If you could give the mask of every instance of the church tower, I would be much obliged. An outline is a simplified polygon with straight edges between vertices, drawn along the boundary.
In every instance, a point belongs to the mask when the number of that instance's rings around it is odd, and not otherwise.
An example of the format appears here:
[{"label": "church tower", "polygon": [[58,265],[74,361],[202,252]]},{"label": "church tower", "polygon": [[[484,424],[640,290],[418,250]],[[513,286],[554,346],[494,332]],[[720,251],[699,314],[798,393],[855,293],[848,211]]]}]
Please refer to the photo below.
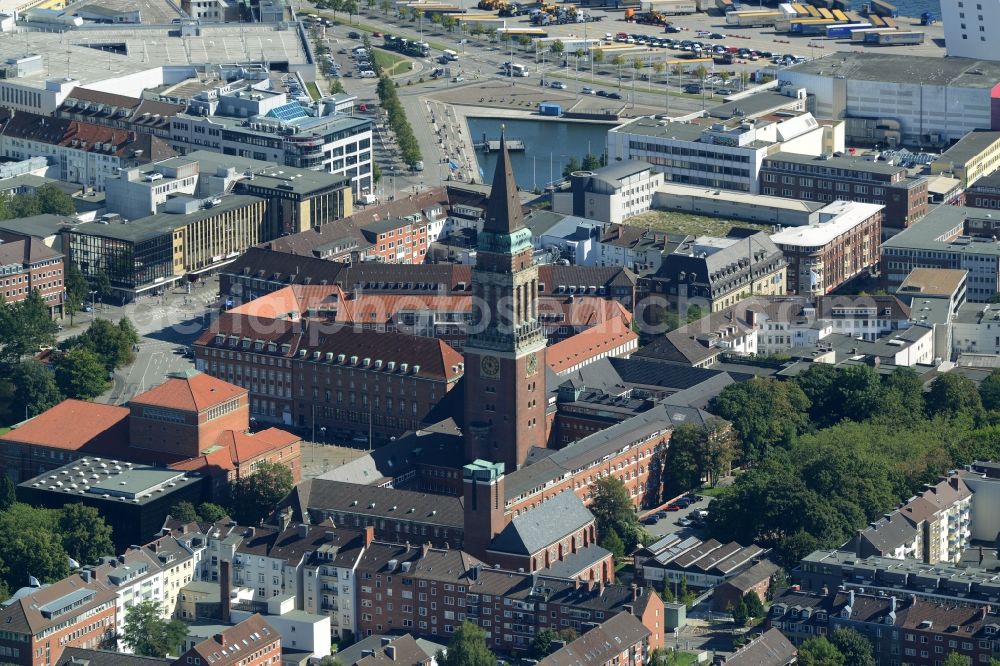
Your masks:
[{"label": "church tower", "polygon": [[538,318],[538,270],[533,261],[532,233],[524,225],[521,206],[506,144],[501,134],[500,150],[486,211],[484,227],[478,238],[476,263],[472,272],[473,316],[465,348],[464,401],[465,426],[464,441],[466,463],[480,459],[503,463],[509,472],[520,467],[532,447],[544,447],[546,443],[545,410],[545,337]]}]

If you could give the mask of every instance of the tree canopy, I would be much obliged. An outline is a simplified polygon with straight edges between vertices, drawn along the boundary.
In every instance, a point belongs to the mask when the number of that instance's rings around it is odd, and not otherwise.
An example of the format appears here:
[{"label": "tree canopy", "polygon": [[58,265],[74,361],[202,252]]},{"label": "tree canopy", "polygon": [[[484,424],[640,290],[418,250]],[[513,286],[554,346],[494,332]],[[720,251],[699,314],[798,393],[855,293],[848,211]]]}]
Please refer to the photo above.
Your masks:
[{"label": "tree canopy", "polygon": [[798,664],[805,666],[845,666],[845,659],[843,654],[828,640],[824,636],[805,640],[798,650]]},{"label": "tree canopy", "polygon": [[592,499],[590,509],[595,517],[599,539],[603,540],[614,532],[622,543],[626,552],[630,552],[639,540],[641,530],[628,490],[622,481],[616,477],[608,475],[599,479],[591,487]]},{"label": "tree canopy", "polygon": [[177,655],[183,640],[187,634],[187,626],[182,621],[165,619],[161,603],[154,600],[146,600],[126,609],[122,640],[135,654],[144,656],[162,658],[168,655]]},{"label": "tree canopy", "polygon": [[439,651],[435,659],[440,666],[494,666],[497,662],[496,657],[490,650],[487,643],[485,631],[477,625],[466,620],[456,630],[445,651]]},{"label": "tree canopy", "polygon": [[279,463],[262,462],[253,474],[242,477],[230,486],[230,508],[232,517],[242,524],[257,525],[274,510],[276,504],[290,492],[293,486],[293,476],[288,467]]}]

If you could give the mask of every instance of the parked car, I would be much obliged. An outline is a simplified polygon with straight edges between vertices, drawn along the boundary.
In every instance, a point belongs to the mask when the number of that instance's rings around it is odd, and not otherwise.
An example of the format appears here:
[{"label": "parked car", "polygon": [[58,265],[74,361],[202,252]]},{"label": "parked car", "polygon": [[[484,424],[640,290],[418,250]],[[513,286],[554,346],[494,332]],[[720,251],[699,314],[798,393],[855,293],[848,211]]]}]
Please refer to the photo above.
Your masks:
[{"label": "parked car", "polygon": [[356,31],[352,31],[348,33],[348,37],[351,39],[360,39],[361,35],[357,32]]},{"label": "parked car", "polygon": [[622,100],[623,98],[621,94],[614,92],[610,92],[612,93],[608,93],[607,97],[610,99],[618,100]]},{"label": "parked car", "polygon": [[650,515],[643,519],[643,525],[655,525],[658,521],[657,515]]},{"label": "parked car", "polygon": [[585,86],[581,89],[581,93],[584,94],[590,95],[594,95],[596,91],[593,88]]},{"label": "parked car", "polygon": [[693,521],[687,518],[680,518],[682,519],[678,520],[676,524],[681,527],[688,527],[692,525],[693,525]]},{"label": "parked car", "polygon": [[674,512],[679,511],[683,508],[677,504],[671,504],[665,507],[665,511],[670,512]]},{"label": "parked car", "polygon": [[558,81],[554,81],[550,83],[550,87],[552,88],[564,90],[567,89],[567,85],[565,83]]},{"label": "parked car", "polygon": [[604,97],[608,97],[609,95],[610,94],[606,91],[602,90],[598,90],[596,94],[598,96]]},{"label": "parked car", "polygon": [[726,35],[725,34],[717,33],[712,33],[709,37],[712,39],[725,39]]}]

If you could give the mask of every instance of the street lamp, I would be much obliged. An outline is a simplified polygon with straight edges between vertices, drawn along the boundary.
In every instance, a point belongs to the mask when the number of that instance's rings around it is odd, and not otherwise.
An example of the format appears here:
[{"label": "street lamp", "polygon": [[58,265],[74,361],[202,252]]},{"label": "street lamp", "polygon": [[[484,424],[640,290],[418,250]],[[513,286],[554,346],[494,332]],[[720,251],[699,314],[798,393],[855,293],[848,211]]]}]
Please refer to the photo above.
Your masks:
[{"label": "street lamp", "polygon": [[325,425],[320,427],[321,440],[324,445],[325,443],[325,435],[326,429]]},{"label": "street lamp", "polygon": [[95,290],[90,291],[91,301],[91,320],[93,324],[95,316],[95,312],[96,306],[95,299],[97,291]]}]

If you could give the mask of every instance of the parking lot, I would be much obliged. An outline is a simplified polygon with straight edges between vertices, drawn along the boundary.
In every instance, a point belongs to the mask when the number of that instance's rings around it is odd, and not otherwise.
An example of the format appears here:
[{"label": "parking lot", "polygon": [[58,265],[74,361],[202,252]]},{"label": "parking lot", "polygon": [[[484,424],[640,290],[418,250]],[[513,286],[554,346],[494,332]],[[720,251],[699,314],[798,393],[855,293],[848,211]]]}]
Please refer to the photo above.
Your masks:
[{"label": "parking lot", "polygon": [[679,533],[683,536],[692,536],[705,537],[705,529],[695,524],[683,526],[677,523],[684,520],[693,520],[699,511],[708,511],[712,498],[708,497],[703,498],[680,510],[666,512],[666,517],[659,519],[656,523],[643,525],[649,533],[657,537],[665,536],[670,534]]}]

